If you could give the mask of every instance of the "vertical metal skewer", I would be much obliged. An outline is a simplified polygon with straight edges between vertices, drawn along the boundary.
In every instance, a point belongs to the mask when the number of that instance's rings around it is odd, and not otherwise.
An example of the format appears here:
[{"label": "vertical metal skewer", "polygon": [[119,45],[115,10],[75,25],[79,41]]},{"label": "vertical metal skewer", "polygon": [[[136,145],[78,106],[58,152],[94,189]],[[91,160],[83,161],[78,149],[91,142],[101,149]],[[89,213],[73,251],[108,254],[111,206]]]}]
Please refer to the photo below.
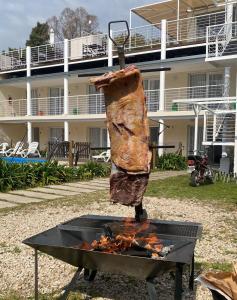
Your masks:
[{"label": "vertical metal skewer", "polygon": [[[126,20],[120,20],[118,21],[113,21],[109,22],[108,27],[108,32],[110,40],[111,40],[117,49],[119,62],[120,68],[120,70],[124,69],[126,65],[125,64],[125,46],[130,36],[130,31],[128,23]],[[119,44],[116,41],[111,35],[111,25],[114,24],[119,24],[117,23],[122,23],[126,24],[127,33],[124,37],[124,39],[123,43]],[[135,207],[135,220],[138,222],[142,222],[140,221],[145,220],[148,218],[147,213],[145,209],[143,209],[142,203]],[[112,161],[112,173],[114,168],[115,170],[116,168],[116,166],[115,166]]]}]

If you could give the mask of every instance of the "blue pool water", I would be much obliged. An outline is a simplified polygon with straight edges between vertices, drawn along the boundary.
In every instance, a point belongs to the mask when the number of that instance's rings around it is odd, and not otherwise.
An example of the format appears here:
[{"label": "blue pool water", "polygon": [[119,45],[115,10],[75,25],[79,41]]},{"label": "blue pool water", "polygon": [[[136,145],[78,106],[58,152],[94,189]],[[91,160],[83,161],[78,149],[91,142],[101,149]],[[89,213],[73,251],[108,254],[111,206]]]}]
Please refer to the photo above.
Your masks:
[{"label": "blue pool water", "polygon": [[1,159],[9,163],[21,163],[19,164],[28,163],[44,163],[48,160],[44,159],[34,158],[29,158],[13,157],[1,157],[0,159]]}]

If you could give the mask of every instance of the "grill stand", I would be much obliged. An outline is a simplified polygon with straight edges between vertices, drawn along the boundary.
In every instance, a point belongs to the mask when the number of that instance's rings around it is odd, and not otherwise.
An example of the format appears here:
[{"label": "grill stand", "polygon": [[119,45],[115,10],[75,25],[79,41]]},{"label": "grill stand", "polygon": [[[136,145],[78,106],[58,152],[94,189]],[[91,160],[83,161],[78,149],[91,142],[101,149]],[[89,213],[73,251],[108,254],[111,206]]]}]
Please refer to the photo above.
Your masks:
[{"label": "grill stand", "polygon": [[[183,268],[184,264],[180,263],[176,263],[175,282],[175,289],[174,300],[182,300],[182,292],[183,294],[182,282]],[[82,267],[79,267],[69,284],[64,288],[64,293],[58,299],[62,300],[66,300],[69,294],[77,285],[79,278],[80,274],[83,269]],[[156,278],[148,278],[146,281],[149,298],[151,300],[158,300],[158,296],[156,292],[154,280]],[[34,254],[35,260],[35,300],[39,300],[38,278],[39,278],[38,271],[38,251],[39,250],[35,249],[35,256]],[[84,279],[89,282],[93,281],[95,278],[98,270],[91,270],[84,268]],[[189,289],[193,291],[194,283],[194,255],[193,255],[191,264],[190,268]]]}]

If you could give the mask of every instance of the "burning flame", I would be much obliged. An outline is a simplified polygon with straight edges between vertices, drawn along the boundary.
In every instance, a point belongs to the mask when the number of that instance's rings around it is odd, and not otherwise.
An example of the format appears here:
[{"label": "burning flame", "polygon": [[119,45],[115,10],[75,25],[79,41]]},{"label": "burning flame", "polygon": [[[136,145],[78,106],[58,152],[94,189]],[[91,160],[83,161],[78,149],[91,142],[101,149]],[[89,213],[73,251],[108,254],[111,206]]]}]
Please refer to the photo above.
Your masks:
[{"label": "burning flame", "polygon": [[141,223],[135,223],[133,218],[126,218],[123,223],[115,226],[114,233],[112,227],[113,236],[102,235],[98,241],[94,240],[91,244],[84,242],[80,245],[80,249],[87,250],[99,250],[106,253],[120,253],[127,250],[131,248],[138,248],[144,250],[151,251],[153,259],[158,257],[158,253],[162,250],[163,246],[160,241],[158,237],[155,233],[146,233],[150,226],[150,222],[147,220]]}]

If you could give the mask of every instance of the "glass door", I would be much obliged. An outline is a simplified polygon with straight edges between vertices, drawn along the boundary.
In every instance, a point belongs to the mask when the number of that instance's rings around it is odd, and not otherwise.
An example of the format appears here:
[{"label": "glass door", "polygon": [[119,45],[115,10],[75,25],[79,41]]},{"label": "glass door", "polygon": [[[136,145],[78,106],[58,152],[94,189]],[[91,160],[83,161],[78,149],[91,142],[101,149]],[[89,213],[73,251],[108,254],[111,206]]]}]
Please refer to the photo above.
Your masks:
[{"label": "glass door", "polygon": [[35,116],[39,114],[38,107],[38,89],[32,89],[31,92],[31,113],[34,117]]},{"label": "glass door", "polygon": [[149,112],[153,112],[158,111],[159,107],[159,89],[160,81],[157,79],[145,79],[143,82],[145,94],[147,98],[147,108]]},{"label": "glass door", "polygon": [[64,113],[64,89],[62,88],[50,88],[49,93],[50,98],[49,101],[49,114],[52,115],[59,115]]},{"label": "glass door", "polygon": [[92,114],[97,114],[104,113],[105,111],[105,107],[102,91],[97,91],[94,85],[89,85],[88,87],[89,101],[88,106],[89,104],[89,113]]},{"label": "glass door", "polygon": [[55,142],[62,142],[64,139],[64,129],[62,128],[50,128],[50,141]]}]

